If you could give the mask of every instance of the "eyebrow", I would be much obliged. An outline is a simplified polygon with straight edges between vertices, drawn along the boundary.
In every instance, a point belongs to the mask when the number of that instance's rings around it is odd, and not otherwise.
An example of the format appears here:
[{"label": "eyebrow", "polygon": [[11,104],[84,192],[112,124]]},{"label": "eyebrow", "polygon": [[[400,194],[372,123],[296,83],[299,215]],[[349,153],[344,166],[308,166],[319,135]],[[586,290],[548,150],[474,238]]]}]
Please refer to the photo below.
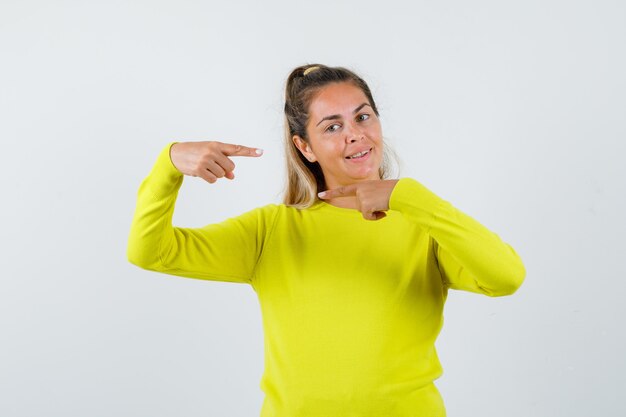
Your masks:
[{"label": "eyebrow", "polygon": [[[340,119],[341,115],[336,114],[334,115],[330,115],[323,118],[317,123],[316,127],[324,121],[327,120],[331,120]],[[363,103],[357,107],[353,112],[353,114],[355,114],[359,111],[365,106],[370,106],[369,103]]]}]

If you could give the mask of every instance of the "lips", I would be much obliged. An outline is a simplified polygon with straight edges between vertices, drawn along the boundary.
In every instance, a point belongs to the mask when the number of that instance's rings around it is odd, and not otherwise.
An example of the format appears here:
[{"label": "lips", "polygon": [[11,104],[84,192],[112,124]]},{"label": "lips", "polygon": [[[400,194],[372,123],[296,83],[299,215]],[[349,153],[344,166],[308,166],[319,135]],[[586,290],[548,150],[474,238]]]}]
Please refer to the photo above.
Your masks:
[{"label": "lips", "polygon": [[373,148],[365,148],[360,150],[359,150],[345,157],[345,159],[357,159],[362,158],[366,156],[371,152]]}]

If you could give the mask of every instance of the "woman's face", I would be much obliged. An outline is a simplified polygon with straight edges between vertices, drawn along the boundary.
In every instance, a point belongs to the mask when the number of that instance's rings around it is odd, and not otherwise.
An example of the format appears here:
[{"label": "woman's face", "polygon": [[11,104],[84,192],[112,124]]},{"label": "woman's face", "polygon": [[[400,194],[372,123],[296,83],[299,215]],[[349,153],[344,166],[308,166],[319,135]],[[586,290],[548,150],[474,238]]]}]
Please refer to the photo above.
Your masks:
[{"label": "woman's face", "polygon": [[349,82],[337,82],[324,87],[313,97],[309,110],[309,120],[307,125],[308,143],[298,136],[293,137],[294,142],[306,158],[312,162],[316,161],[320,164],[328,189],[351,184],[359,181],[379,179],[379,168],[382,162],[383,146],[381,124],[367,98],[360,88]]}]

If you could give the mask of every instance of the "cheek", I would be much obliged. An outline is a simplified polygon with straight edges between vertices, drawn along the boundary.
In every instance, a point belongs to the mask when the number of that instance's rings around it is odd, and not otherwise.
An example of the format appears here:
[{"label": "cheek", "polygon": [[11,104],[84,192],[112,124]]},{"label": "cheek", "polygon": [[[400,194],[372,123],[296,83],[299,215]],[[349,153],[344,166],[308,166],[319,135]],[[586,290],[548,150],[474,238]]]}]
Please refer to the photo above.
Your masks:
[{"label": "cheek", "polygon": [[326,143],[324,144],[319,144],[315,147],[314,151],[316,156],[319,160],[324,161],[332,160],[336,155],[338,151],[333,144]]},{"label": "cheek", "polygon": [[382,147],[383,145],[383,141],[382,134],[379,132],[371,132],[373,133],[369,136],[377,147]]},{"label": "cheek", "polygon": [[379,123],[377,123],[370,126],[369,125],[368,132],[369,134],[372,139],[377,141],[381,141],[382,137],[382,131],[381,127]]}]

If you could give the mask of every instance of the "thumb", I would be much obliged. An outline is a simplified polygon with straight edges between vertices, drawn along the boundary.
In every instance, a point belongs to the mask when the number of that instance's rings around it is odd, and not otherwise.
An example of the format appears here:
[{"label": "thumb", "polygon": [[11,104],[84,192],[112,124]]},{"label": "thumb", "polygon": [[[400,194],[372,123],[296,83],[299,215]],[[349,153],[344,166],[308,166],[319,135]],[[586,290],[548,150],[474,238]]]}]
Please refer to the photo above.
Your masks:
[{"label": "thumb", "polygon": [[385,217],[386,217],[387,214],[383,211],[373,211],[375,212],[368,213],[363,215],[364,219],[369,220],[379,220]]}]

